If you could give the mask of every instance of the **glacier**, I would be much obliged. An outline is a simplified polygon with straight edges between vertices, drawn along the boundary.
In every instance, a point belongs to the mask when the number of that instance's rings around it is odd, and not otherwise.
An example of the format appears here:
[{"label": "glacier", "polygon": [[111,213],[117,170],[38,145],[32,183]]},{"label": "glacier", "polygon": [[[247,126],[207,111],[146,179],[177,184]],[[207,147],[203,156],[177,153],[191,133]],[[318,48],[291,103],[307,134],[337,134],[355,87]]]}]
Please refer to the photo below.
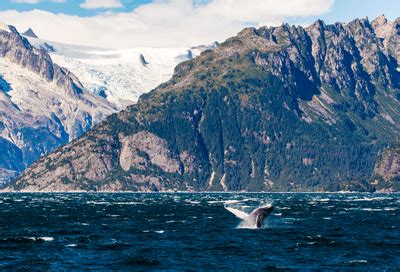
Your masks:
[{"label": "glacier", "polygon": [[91,92],[102,96],[115,105],[120,109],[137,102],[140,95],[150,91],[171,78],[173,74],[175,66],[184,61],[189,60],[199,55],[206,50],[215,48],[218,43],[194,47],[160,48],[149,48],[108,49],[58,43],[30,37],[26,37],[32,45],[38,48],[46,49],[55,63],[66,68],[75,74],[86,89]]}]

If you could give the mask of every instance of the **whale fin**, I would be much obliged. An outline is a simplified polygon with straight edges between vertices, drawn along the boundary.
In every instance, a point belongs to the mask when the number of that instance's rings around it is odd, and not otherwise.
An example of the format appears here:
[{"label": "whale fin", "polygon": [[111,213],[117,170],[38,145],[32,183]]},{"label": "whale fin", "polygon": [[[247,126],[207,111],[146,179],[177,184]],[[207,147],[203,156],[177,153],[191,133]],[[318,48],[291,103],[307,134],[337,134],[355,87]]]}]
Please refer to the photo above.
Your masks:
[{"label": "whale fin", "polygon": [[233,208],[229,207],[225,207],[225,209],[226,209],[232,213],[233,214],[240,219],[245,220],[249,217],[249,214],[246,213],[240,210]]}]

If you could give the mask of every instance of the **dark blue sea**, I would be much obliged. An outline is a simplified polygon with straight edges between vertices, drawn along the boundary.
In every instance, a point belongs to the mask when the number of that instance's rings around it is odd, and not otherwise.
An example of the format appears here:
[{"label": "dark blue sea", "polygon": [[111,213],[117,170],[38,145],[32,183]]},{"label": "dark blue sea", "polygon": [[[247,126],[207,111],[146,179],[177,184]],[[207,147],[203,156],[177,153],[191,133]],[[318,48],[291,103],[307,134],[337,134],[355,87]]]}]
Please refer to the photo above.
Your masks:
[{"label": "dark blue sea", "polygon": [[[373,271],[377,270],[400,271],[400,195],[396,194],[193,194],[180,193],[160,194],[121,193],[111,194],[83,194],[0,194],[0,270],[112,270],[210,270],[257,271],[324,270]],[[242,221],[225,208],[229,207],[247,212],[266,204],[273,204],[275,208],[271,216],[267,218],[262,229],[256,229],[244,226]]]}]

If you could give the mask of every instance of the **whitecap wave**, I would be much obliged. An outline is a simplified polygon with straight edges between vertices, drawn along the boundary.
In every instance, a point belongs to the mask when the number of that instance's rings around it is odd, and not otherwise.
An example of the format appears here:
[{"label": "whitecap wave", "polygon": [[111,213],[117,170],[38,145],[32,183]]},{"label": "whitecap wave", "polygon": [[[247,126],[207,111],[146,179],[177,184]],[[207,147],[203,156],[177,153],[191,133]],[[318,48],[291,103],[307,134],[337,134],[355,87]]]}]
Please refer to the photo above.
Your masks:
[{"label": "whitecap wave", "polygon": [[368,261],[366,260],[353,260],[349,261],[349,263],[368,263]]},{"label": "whitecap wave", "polygon": [[54,241],[54,238],[52,237],[39,237],[38,239],[42,240],[47,242]]},{"label": "whitecap wave", "polygon": [[138,205],[142,203],[136,202],[116,202],[111,204],[120,205]]},{"label": "whitecap wave", "polygon": [[202,204],[201,203],[200,201],[190,200],[185,200],[186,203],[198,205],[198,204]]},{"label": "whitecap wave", "polygon": [[65,246],[67,247],[77,247],[77,244],[69,244],[67,245]]},{"label": "whitecap wave", "polygon": [[[241,201],[237,200],[227,200],[222,202],[225,203],[227,205],[240,203]],[[248,200],[243,200],[243,201],[247,201]]]},{"label": "whitecap wave", "polygon": [[109,202],[97,201],[87,201],[86,204],[93,205],[107,205],[111,204]]},{"label": "whitecap wave", "polygon": [[387,207],[383,209],[386,211],[394,211],[398,209],[394,208],[391,208]]},{"label": "whitecap wave", "polygon": [[54,238],[52,237],[25,237],[23,238],[35,241],[41,241],[50,242],[54,240]]},{"label": "whitecap wave", "polygon": [[361,198],[354,198],[342,200],[345,202],[355,202],[372,201],[378,201],[387,200],[391,200],[394,198],[390,197],[365,197]]},{"label": "whitecap wave", "polygon": [[361,210],[366,211],[373,212],[382,211],[382,209],[374,208],[364,208]]}]

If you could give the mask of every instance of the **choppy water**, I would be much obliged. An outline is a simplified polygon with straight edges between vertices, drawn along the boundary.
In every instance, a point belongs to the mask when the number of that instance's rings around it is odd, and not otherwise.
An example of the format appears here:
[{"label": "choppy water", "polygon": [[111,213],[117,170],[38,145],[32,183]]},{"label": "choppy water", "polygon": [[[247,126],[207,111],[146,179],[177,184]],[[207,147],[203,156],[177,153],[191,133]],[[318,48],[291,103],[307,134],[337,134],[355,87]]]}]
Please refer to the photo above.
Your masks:
[{"label": "choppy water", "polygon": [[[97,270],[153,269],[158,270],[264,270],[268,269],[299,270],[337,269],[342,270],[400,270],[400,195],[338,194],[128,194],[0,194],[0,269],[76,270],[84,269]],[[228,206],[248,212],[257,206],[272,202],[276,209],[267,220],[263,229],[239,228],[241,221],[224,208]]]}]

